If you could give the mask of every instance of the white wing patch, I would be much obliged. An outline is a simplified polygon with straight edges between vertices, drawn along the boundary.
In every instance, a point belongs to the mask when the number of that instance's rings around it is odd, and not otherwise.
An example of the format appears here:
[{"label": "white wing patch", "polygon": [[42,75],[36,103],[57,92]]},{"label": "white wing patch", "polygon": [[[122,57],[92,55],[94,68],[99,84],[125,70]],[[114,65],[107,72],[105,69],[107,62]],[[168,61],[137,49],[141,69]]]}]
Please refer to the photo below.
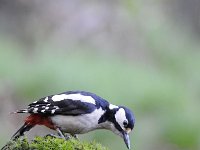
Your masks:
[{"label": "white wing patch", "polygon": [[52,111],[51,109],[51,114],[54,114],[56,110],[57,109],[53,109]]},{"label": "white wing patch", "polygon": [[45,110],[48,110],[49,108],[50,107],[45,107]]},{"label": "white wing patch", "polygon": [[121,127],[124,131],[125,129],[123,123],[126,119],[127,123],[128,121],[126,118],[126,114],[124,109],[122,108],[121,108],[116,112],[115,117],[115,118],[117,122]]},{"label": "white wing patch", "polygon": [[54,95],[52,98],[53,101],[61,101],[65,99],[70,99],[76,101],[77,100],[83,102],[91,103],[95,105],[96,104],[94,99],[90,96],[87,96],[79,94],[62,94],[60,95]]},{"label": "white wing patch", "polygon": [[38,109],[39,108],[34,108],[33,113],[37,113]]},{"label": "white wing patch", "polygon": [[119,108],[118,107],[118,106],[111,104],[109,104],[109,109]]},{"label": "white wing patch", "polygon": [[44,100],[44,102],[48,102],[48,98],[47,96]]},{"label": "white wing patch", "polygon": [[39,101],[35,101],[32,103],[37,103]]}]

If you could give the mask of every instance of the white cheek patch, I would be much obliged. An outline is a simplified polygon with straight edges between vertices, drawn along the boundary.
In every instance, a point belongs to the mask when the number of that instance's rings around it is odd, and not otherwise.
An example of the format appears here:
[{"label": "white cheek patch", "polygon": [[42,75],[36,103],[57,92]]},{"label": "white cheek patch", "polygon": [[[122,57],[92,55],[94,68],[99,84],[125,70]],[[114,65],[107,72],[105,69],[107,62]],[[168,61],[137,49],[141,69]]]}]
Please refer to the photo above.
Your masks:
[{"label": "white cheek patch", "polygon": [[124,109],[122,108],[121,108],[116,112],[115,117],[115,118],[117,122],[121,127],[124,131],[125,129],[123,123],[125,120],[128,122],[126,118],[126,114]]},{"label": "white cheek patch", "polygon": [[65,99],[71,99],[71,100],[84,102],[91,103],[95,105],[96,104],[94,99],[90,96],[86,96],[79,94],[63,94],[59,95],[54,95],[52,98],[53,101],[61,101]]}]

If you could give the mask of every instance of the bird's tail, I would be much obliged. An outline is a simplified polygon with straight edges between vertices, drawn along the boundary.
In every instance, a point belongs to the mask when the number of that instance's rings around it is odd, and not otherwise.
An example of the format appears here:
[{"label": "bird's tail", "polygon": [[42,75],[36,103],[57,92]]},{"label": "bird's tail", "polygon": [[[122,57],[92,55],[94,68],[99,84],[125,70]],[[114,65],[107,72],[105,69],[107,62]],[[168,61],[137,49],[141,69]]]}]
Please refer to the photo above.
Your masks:
[{"label": "bird's tail", "polygon": [[11,141],[12,140],[19,138],[19,137],[24,135],[24,132],[29,131],[32,127],[33,129],[34,125],[29,125],[31,124],[24,123],[24,125],[11,137]]},{"label": "bird's tail", "polygon": [[10,113],[11,114],[24,113],[28,113],[28,109],[20,109],[22,110],[18,110]]}]

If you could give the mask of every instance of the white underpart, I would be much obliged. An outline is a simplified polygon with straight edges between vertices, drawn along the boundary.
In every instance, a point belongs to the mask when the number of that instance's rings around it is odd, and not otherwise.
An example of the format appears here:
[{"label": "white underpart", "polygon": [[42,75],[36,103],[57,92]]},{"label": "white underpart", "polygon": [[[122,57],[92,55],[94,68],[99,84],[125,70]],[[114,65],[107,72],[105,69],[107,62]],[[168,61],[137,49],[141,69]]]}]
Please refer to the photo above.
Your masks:
[{"label": "white underpart", "polygon": [[59,95],[54,95],[52,98],[53,101],[61,101],[65,99],[71,99],[71,100],[84,102],[91,103],[95,105],[96,104],[94,99],[90,96],[87,96],[79,94],[63,94]]},{"label": "white underpart", "polygon": [[116,112],[115,117],[115,118],[117,122],[121,127],[124,131],[125,129],[123,123],[126,119],[127,123],[128,121],[126,118],[126,114],[124,109],[122,108],[121,108]]},{"label": "white underpart", "polygon": [[97,116],[102,116],[104,113],[104,109],[103,111],[100,107],[99,109],[97,109],[91,113],[77,116],[72,116],[56,115],[51,117],[53,123],[57,126],[63,131],[67,133],[75,134],[79,134],[86,133],[95,129],[97,129],[104,128],[102,124],[98,124],[99,117]]},{"label": "white underpart", "polygon": [[44,111],[46,110],[41,110],[42,113],[46,112]]},{"label": "white underpart", "polygon": [[111,104],[109,104],[109,109],[119,108],[118,107],[118,106]]}]

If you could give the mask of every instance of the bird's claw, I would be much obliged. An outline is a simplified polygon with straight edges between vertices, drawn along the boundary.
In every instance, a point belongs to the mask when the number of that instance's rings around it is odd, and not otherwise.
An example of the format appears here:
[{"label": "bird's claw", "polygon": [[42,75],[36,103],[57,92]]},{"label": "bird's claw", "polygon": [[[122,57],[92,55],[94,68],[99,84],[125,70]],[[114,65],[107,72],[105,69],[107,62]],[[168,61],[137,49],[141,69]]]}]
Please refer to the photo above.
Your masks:
[{"label": "bird's claw", "polygon": [[58,138],[68,140],[71,138],[69,135],[65,135],[64,137],[59,135],[52,134],[48,134],[43,137],[47,137]]},{"label": "bird's claw", "polygon": [[63,138],[54,134],[48,134],[43,137],[48,137],[59,138]]},{"label": "bird's claw", "polygon": [[79,140],[78,136],[79,135],[75,134],[73,135],[72,136],[72,137],[78,140]]}]

